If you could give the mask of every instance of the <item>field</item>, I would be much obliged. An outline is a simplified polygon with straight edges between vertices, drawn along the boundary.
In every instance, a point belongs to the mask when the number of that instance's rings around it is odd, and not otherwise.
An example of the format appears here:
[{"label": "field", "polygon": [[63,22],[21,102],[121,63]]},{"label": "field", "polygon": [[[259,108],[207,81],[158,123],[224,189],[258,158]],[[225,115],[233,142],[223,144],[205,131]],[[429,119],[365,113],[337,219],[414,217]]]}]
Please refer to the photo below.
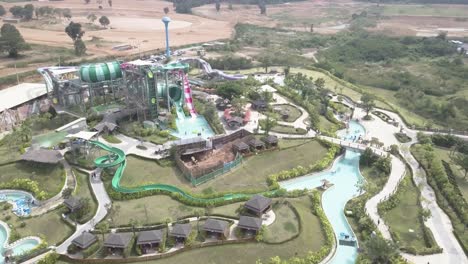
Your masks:
[{"label": "field", "polygon": [[[300,146],[284,150],[267,152],[254,156],[246,158],[240,167],[235,169],[231,172],[216,178],[197,187],[192,187],[177,168],[169,164],[162,166],[154,161],[141,159],[131,156],[127,157],[127,166],[121,181],[121,185],[127,187],[133,187],[151,183],[162,183],[177,186],[183,189],[187,189],[194,193],[218,191],[219,192],[240,191],[248,189],[263,190],[267,190],[266,180],[269,175],[279,171],[293,168],[299,165],[306,166],[313,164],[322,158],[328,150],[316,141],[310,141]],[[273,165],[272,160],[276,161]],[[291,143],[297,143],[296,141]]]},{"label": "field", "polygon": [[297,220],[296,216],[292,210],[286,205],[279,205],[273,209],[275,213],[276,217],[275,222],[270,226],[269,226],[264,235],[265,241],[271,243],[279,243],[289,239],[300,232],[299,227],[299,222],[293,220]]},{"label": "field", "polygon": [[159,264],[164,264],[175,263],[186,264],[193,263],[194,259],[204,260],[204,263],[225,263],[228,258],[230,263],[255,263],[258,259],[265,260],[278,255],[282,258],[288,258],[296,256],[303,256],[310,251],[318,251],[323,244],[324,238],[321,229],[319,219],[311,213],[311,204],[308,197],[301,197],[303,198],[288,199],[298,211],[301,218],[301,222],[303,226],[303,231],[299,237],[283,244],[275,245],[260,243],[253,243],[233,245],[225,245],[221,246],[197,249],[182,253],[169,258],[140,263]]},{"label": "field", "polygon": [[11,181],[15,179],[30,179],[38,182],[39,188],[47,193],[46,198],[50,198],[59,193],[62,188],[64,184],[65,178],[65,173],[61,165],[52,166],[50,165],[40,165],[32,163],[20,161],[16,163],[0,166],[1,175],[0,173],[0,182],[7,182]]},{"label": "field", "polygon": [[400,184],[396,195],[397,199],[394,208],[384,213],[382,216],[385,222],[390,228],[391,231],[395,234],[395,238],[399,243],[400,247],[408,248],[412,247],[417,249],[421,249],[426,247],[424,240],[423,225],[419,219],[419,215],[422,209],[420,203],[418,193],[419,191],[408,175]]},{"label": "field", "polygon": [[[32,236],[44,236],[49,245],[54,245],[59,242],[70,236],[73,231],[71,227],[63,222],[60,215],[60,209],[55,210],[47,213],[40,216],[29,218],[20,218],[12,213],[11,208],[6,211],[2,211],[1,214],[2,215],[1,220],[6,222],[14,227],[21,237]],[[22,222],[26,223],[24,227],[19,226]],[[6,220],[7,215],[11,217],[10,220]]]},{"label": "field", "polygon": [[297,108],[291,105],[284,104],[280,105],[274,105],[275,112],[276,111],[280,113],[283,111],[287,113],[288,113],[288,117],[286,119],[282,119],[283,121],[288,122],[295,122],[302,114],[302,112]]}]

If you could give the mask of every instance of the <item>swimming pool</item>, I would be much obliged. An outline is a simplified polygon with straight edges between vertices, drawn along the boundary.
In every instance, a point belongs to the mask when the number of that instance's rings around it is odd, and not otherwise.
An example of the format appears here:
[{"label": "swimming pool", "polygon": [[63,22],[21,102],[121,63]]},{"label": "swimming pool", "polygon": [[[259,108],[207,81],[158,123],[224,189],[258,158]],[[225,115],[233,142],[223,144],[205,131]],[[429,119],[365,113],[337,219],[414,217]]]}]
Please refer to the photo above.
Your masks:
[{"label": "swimming pool", "polygon": [[[333,228],[337,242],[341,232],[350,235],[354,234],[344,214],[344,210],[346,202],[359,194],[358,189],[356,185],[362,177],[359,170],[359,161],[360,153],[352,150],[346,150],[345,154],[334,162],[332,168],[326,171],[297,178],[279,183],[281,187],[289,191],[299,189],[312,189],[322,185],[322,180],[326,179],[334,185],[323,194],[322,201],[322,206],[327,217]],[[337,245],[336,251],[333,257],[328,263],[335,264],[350,264],[355,263],[358,254],[356,247]],[[358,123],[352,120],[348,132],[354,136],[365,135],[365,129]],[[347,134],[342,134],[342,138],[346,140],[353,140],[353,138]]]},{"label": "swimming pool", "polygon": [[7,201],[13,204],[13,211],[16,215],[21,216],[28,216],[31,212],[32,207],[33,209],[32,201],[36,200],[33,197],[30,193],[22,191],[16,190],[0,190],[0,202],[3,201]]},{"label": "swimming pool", "polygon": [[340,139],[355,142],[360,136],[364,138],[366,133],[364,127],[356,121],[352,120],[348,122],[348,127],[345,129],[338,131],[337,134]]},{"label": "swimming pool", "polygon": [[200,115],[196,117],[192,117],[178,118],[176,119],[177,131],[173,131],[171,134],[181,139],[191,138],[195,137],[200,136],[206,139],[215,135],[213,131],[208,123],[204,117]]},{"label": "swimming pool", "polygon": [[8,232],[6,228],[6,224],[2,222],[0,222],[0,264],[6,263],[4,259],[3,254],[6,250],[10,249],[13,251],[13,255],[17,256],[22,254],[33,249],[38,246],[40,242],[39,238],[33,237],[23,239],[14,243],[11,246],[7,245],[8,239]]}]

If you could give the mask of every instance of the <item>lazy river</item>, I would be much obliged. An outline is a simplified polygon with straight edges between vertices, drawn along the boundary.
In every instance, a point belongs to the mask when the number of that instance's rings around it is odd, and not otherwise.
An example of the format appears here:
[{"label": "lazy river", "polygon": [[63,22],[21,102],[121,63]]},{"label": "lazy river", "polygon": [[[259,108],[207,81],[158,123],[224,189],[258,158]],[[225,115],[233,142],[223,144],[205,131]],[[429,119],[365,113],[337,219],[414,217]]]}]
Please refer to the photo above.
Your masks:
[{"label": "lazy river", "polygon": [[[359,170],[359,161],[360,153],[352,150],[347,149],[343,156],[336,160],[330,170],[297,178],[286,181],[280,183],[280,186],[288,191],[307,188],[312,189],[322,186],[324,178],[334,185],[324,192],[322,199],[322,206],[326,215],[332,226],[336,237],[337,242],[342,232],[352,236],[354,234],[344,214],[345,203],[359,194],[358,188],[355,186],[362,177]],[[350,264],[355,263],[357,256],[357,248],[350,246],[343,246],[338,244],[334,256],[328,263],[335,264]],[[349,124],[349,128],[340,134],[340,138],[351,141],[365,135],[365,128],[357,122],[351,121]]]},{"label": "lazy river", "polygon": [[30,193],[22,191],[16,190],[0,190],[0,202],[6,201],[12,204],[13,204],[13,211],[16,215],[21,216],[28,216],[31,212],[31,210],[33,206],[32,202],[35,200],[34,198]]}]

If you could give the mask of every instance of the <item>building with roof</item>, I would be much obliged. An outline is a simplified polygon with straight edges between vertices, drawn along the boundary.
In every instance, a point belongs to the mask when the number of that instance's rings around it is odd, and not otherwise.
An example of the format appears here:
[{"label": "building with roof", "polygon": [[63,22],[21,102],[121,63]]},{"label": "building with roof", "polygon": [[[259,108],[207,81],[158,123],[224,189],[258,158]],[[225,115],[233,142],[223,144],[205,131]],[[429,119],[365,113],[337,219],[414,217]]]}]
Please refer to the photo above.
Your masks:
[{"label": "building with roof", "polygon": [[71,211],[69,212],[73,212],[81,208],[82,205],[80,199],[76,197],[71,197],[69,198],[64,200],[64,205]]},{"label": "building with roof", "polygon": [[45,84],[27,83],[23,83],[4,89],[0,90],[0,132],[10,130],[22,121],[31,115],[34,114],[47,111],[51,105],[47,97],[47,90]]},{"label": "building with roof", "polygon": [[72,239],[72,244],[81,249],[85,249],[92,245],[93,244],[98,240],[96,236],[95,235],[88,232],[83,232],[82,234],[77,237],[73,240]]},{"label": "building with roof", "polygon": [[163,241],[163,232],[160,230],[146,230],[148,231],[143,231],[139,232],[136,243],[140,248],[142,253],[145,254],[154,252],[159,246]]},{"label": "building with roof", "polygon": [[277,136],[272,135],[268,135],[267,137],[262,138],[262,140],[266,143],[268,147],[277,147],[278,145],[278,140]]},{"label": "building with roof", "polygon": [[238,141],[238,142],[233,143],[232,148],[235,153],[245,153],[249,152],[249,145],[242,141]]},{"label": "building with roof", "polygon": [[31,149],[31,147],[28,151],[21,156],[21,160],[31,162],[33,162],[51,164],[56,164],[63,160],[63,156],[62,155],[59,151],[55,150],[43,149]]},{"label": "building with roof", "polygon": [[229,223],[225,221],[217,219],[212,218],[208,218],[205,222],[203,226],[203,231],[205,231],[207,236],[212,237],[224,239],[228,237],[229,237]]},{"label": "building with roof", "polygon": [[226,120],[227,126],[231,129],[237,129],[243,126],[244,124],[244,120],[243,118],[238,116],[234,116]]},{"label": "building with roof", "polygon": [[104,242],[104,246],[107,250],[109,254],[118,255],[122,255],[129,245],[133,237],[133,234],[129,233],[110,233],[106,238]]},{"label": "building with roof", "polygon": [[192,230],[192,227],[190,223],[186,224],[174,224],[169,234],[170,237],[174,237],[178,243],[183,243],[189,236]]},{"label": "building with roof", "polygon": [[244,207],[256,215],[260,216],[265,213],[269,211],[271,209],[272,199],[265,197],[261,195],[254,195],[251,199],[244,204]]},{"label": "building with roof", "polygon": [[238,223],[238,227],[243,231],[246,233],[253,233],[255,234],[261,229],[262,225],[262,219],[258,217],[242,216],[241,216]]},{"label": "building with roof", "polygon": [[99,133],[110,133],[114,132],[118,125],[112,122],[102,122],[93,127],[93,129]]},{"label": "building with roof", "polygon": [[251,102],[251,105],[252,109],[259,111],[263,111],[267,110],[268,106],[268,103],[264,100],[255,100]]},{"label": "building with roof", "polygon": [[251,139],[248,143],[248,145],[252,148],[256,149],[257,150],[261,150],[265,148],[265,143],[262,141],[256,138]]}]

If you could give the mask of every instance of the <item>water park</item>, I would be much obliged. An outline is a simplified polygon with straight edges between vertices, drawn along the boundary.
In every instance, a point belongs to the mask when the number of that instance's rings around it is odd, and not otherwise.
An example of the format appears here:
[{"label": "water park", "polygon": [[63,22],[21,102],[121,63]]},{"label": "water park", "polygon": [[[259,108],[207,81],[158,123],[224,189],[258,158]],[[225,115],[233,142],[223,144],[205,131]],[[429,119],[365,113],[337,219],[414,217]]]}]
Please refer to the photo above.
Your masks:
[{"label": "water park", "polygon": [[[0,263],[34,263],[53,254],[60,263],[176,263],[192,263],[195,258],[213,263],[226,263],[226,259],[236,259],[238,263],[328,263],[337,264],[372,263],[468,263],[464,250],[465,235],[455,238],[448,216],[459,212],[445,212],[438,205],[433,187],[427,182],[421,158],[430,146],[419,146],[418,142],[428,138],[456,136],[416,130],[407,126],[399,114],[331,91],[329,87],[337,81],[329,75],[314,83],[311,77],[288,70],[262,72],[251,69],[234,73],[215,69],[201,56],[187,57],[174,56],[169,47],[168,17],[164,17],[167,45],[165,53],[126,61],[116,60],[88,63],[77,66],[50,66],[37,69],[44,81],[44,85],[10,89],[9,105],[1,105],[0,178]],[[381,246],[388,255],[372,254]],[[408,141],[399,143],[397,135],[406,135]],[[408,217],[403,224],[393,221],[399,217]],[[460,145],[467,135],[456,135]],[[418,143],[416,155],[410,150]]]}]

